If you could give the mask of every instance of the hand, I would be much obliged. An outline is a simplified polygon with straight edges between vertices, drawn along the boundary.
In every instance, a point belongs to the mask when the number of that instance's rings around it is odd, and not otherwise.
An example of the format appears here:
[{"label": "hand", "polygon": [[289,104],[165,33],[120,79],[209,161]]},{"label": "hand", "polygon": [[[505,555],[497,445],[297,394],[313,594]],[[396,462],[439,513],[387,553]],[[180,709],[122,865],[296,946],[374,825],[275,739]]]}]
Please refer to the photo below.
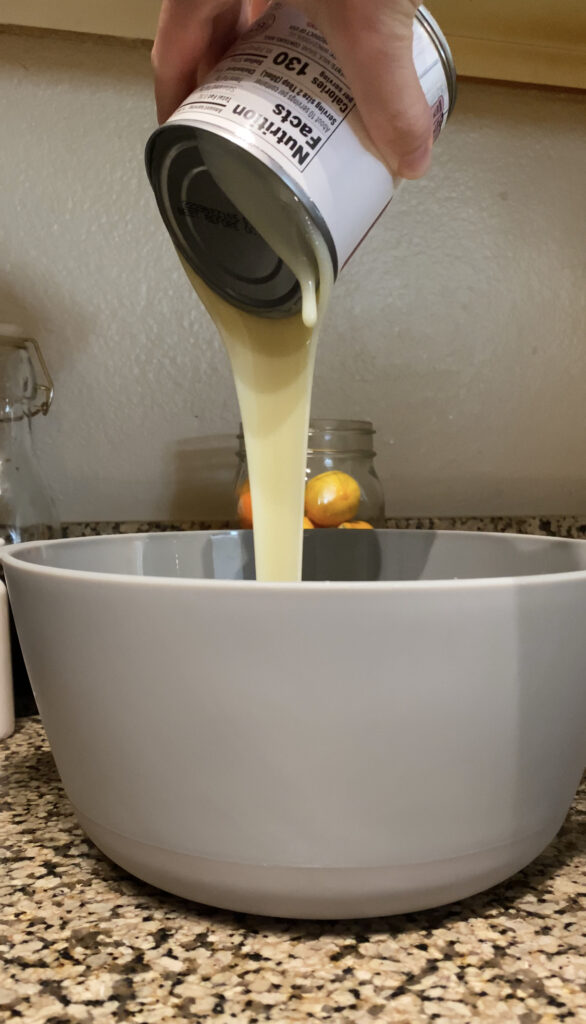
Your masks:
[{"label": "hand", "polygon": [[[432,118],[412,61],[413,22],[418,0],[290,0],[321,30],[344,70],[364,123],[382,158],[394,173],[406,178],[417,178],[425,173],[431,160],[432,138]],[[158,118],[161,124],[207,74],[238,36],[266,8],[265,0],[163,0],[158,29],[152,53]]]}]

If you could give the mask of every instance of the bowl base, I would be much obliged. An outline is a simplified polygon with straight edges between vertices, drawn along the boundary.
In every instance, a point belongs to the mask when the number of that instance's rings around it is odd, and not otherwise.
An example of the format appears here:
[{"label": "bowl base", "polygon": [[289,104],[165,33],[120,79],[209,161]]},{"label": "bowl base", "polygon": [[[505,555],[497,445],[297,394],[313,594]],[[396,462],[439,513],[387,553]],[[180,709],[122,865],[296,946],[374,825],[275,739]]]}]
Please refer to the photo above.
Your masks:
[{"label": "bowl base", "polygon": [[505,880],[532,861],[554,837],[561,823],[556,822],[515,841],[449,859],[415,864],[353,868],[280,866],[223,861],[176,852],[141,842],[123,835],[97,823],[75,808],[80,824],[98,848],[113,861],[133,875],[156,887],[189,900],[232,911],[258,915],[312,920],[365,918],[400,914],[429,909],[466,898]]}]

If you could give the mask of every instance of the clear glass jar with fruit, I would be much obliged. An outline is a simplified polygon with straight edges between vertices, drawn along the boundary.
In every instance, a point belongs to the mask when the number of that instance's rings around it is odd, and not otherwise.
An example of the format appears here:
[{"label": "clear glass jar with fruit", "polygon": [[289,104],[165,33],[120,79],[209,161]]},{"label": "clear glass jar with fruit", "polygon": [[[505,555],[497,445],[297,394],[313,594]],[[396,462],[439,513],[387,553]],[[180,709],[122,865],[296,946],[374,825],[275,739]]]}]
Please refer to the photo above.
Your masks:
[{"label": "clear glass jar with fruit", "polygon": [[[309,426],[306,478],[305,527],[367,528],[384,526],[385,514],[383,490],[374,465],[375,451],[373,446],[374,430],[372,422],[363,420],[312,419]],[[250,528],[252,524],[245,445],[241,427],[238,436],[238,468],[235,489],[237,506],[236,517],[239,528]]]}]

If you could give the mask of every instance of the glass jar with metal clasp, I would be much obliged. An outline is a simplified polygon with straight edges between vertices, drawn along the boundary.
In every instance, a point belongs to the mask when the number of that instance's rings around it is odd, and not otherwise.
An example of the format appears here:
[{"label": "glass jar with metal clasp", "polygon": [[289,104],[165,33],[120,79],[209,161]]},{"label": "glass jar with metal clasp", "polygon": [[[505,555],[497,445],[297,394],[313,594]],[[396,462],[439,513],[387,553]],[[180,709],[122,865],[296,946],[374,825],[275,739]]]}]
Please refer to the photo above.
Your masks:
[{"label": "glass jar with metal clasp", "polygon": [[35,449],[32,427],[32,419],[40,414],[47,415],[53,399],[53,383],[38,343],[14,324],[0,324],[0,538],[7,544],[40,539],[49,539],[60,535],[60,528],[54,504]]}]

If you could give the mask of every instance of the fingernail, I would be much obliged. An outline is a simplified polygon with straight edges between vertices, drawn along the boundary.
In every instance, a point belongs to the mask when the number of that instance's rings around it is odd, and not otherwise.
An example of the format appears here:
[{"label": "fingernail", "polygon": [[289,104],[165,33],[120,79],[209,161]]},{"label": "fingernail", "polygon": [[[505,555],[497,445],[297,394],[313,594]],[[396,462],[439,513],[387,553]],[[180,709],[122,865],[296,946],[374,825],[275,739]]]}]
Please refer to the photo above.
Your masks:
[{"label": "fingernail", "polygon": [[398,171],[399,176],[409,179],[415,179],[423,176],[428,169],[431,161],[432,150],[430,145],[426,144],[415,151],[402,157],[399,162]]}]

